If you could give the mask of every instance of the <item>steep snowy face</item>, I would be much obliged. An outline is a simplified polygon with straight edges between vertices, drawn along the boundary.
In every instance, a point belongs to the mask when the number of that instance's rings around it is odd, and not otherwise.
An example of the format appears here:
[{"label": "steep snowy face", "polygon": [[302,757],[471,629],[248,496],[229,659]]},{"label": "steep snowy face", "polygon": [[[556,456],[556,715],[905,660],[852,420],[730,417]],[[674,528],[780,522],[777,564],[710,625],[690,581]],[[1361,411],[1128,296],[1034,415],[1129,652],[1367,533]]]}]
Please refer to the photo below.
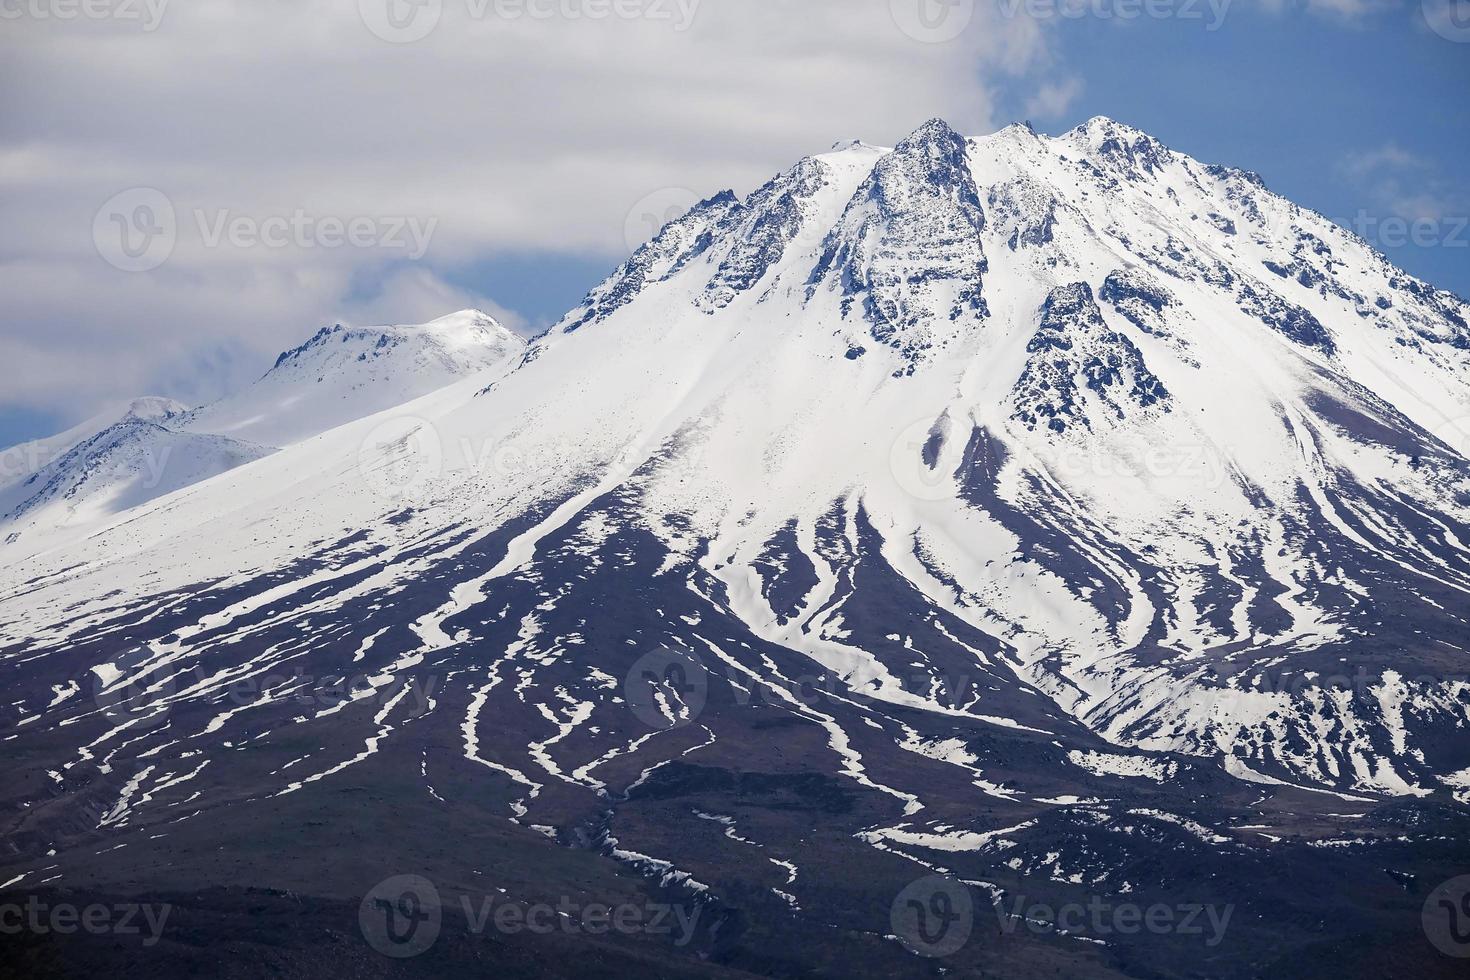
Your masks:
[{"label": "steep snowy face", "polygon": [[1039,424],[1058,433],[1065,432],[1069,423],[1091,429],[1092,419],[1125,421],[1154,405],[1167,412],[1169,393],[1145,365],[1139,349],[1130,339],[1107,328],[1087,283],[1075,283],[1053,289],[1042,306],[1038,329],[1027,345],[1028,361],[1013,391],[1013,419],[1033,431]]},{"label": "steep snowy face", "polygon": [[853,140],[836,146],[828,153],[805,158],[742,200],[727,189],[703,201],[666,226],[560,321],[533,350],[534,355],[558,337],[605,318],[646,294],[685,289],[694,294],[694,306],[712,315],[755,293],[759,302],[790,295],[795,287],[805,288],[812,278],[811,255],[848,207],[857,186],[890,151]]},{"label": "steep snowy face", "polygon": [[585,298],[581,306],[567,315],[558,326],[558,332],[570,333],[585,325],[605,318],[634,300],[647,286],[666,280],[708,249],[719,231],[727,230],[745,209],[731,191],[723,191],[713,197],[700,202],[681,217],[669,223],[650,241],[641,247],[605,281]]},{"label": "steep snowy face", "polygon": [[[1313,835],[1345,807],[1375,813],[1354,829],[1402,834],[1402,805],[1463,797],[1470,746],[1470,459],[1470,305],[1394,268],[1356,237],[1272,194],[1249,172],[1201,164],[1120,123],[1098,119],[1054,139],[1017,125],[976,140],[931,121],[890,151],[853,142],[803,160],[745,198],[723,191],[668,225],[517,360],[234,470],[84,541],[0,570],[0,667],[28,720],[20,732],[80,804],[146,828],[219,801],[326,792],[346,769],[358,779],[413,763],[436,800],[446,791],[561,841],[594,841],[610,859],[705,888],[819,907],[832,894],[734,861],[710,868],[697,816],[752,773],[813,781],[836,804],[820,844],[770,817],[765,846],[792,863],[823,847],[823,865],[876,874],[897,855],[1011,888],[1020,872],[1044,867],[1122,888],[1165,847],[1208,864],[1211,881],[1261,871],[1242,854],[1264,843],[1235,824]],[[278,412],[271,375],[353,392],[318,365],[370,372],[384,332],[329,331],[283,359],[254,397]],[[265,685],[247,703],[222,703],[240,679],[324,676],[360,672],[370,688],[343,706],[302,708],[292,681]],[[100,664],[109,703],[137,696],[127,722],[56,692],[87,688]],[[12,789],[16,804],[53,788],[44,781]],[[1347,859],[1302,845],[1302,861]]]},{"label": "steep snowy face", "polygon": [[372,327],[325,326],[301,346],[281,354],[273,367],[249,389],[197,410],[181,424],[190,429],[275,447],[292,444],[337,426],[407,402],[473,374],[513,364],[523,351],[525,341],[484,312],[466,309],[421,325],[396,325]]},{"label": "steep snowy face", "polygon": [[742,207],[730,215],[738,222],[729,230],[734,243],[719,265],[698,301],[701,308],[709,312],[722,309],[765,278],[767,273],[780,261],[789,245],[814,216],[810,212],[818,194],[829,182],[829,166],[808,157],[791,170],[778,176],[756,191]]},{"label": "steep snowy face", "polygon": [[987,265],[981,238],[986,223],[963,139],[939,119],[927,123],[879,160],[825,241],[811,283],[834,285],[841,293],[845,313],[861,298],[873,341],[898,349],[911,364],[922,352],[955,332],[946,326],[987,316],[982,280]]}]

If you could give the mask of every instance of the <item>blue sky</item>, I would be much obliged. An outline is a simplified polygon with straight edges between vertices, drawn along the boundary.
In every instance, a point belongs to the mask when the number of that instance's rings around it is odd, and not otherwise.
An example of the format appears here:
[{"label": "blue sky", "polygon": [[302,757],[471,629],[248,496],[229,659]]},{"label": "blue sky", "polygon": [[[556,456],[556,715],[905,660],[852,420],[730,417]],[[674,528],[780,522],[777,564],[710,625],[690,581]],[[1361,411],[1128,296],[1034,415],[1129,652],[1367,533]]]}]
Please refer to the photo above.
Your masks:
[{"label": "blue sky", "polygon": [[[998,0],[999,5],[952,0],[963,30],[937,44],[902,25],[902,6],[939,0],[687,0],[687,22],[454,21],[454,0],[444,0],[444,25],[414,43],[387,43],[364,28],[358,0],[303,0],[288,7],[222,0],[209,5],[173,4],[152,31],[124,23],[9,22],[0,37],[0,82],[10,94],[0,125],[0,214],[10,231],[0,243],[0,361],[11,367],[0,397],[0,446],[60,430],[119,398],[158,393],[199,404],[246,384],[322,323],[420,322],[467,305],[486,309],[527,333],[555,319],[627,254],[631,215],[675,207],[729,185],[742,193],[801,156],[851,135],[889,144],[933,114],[974,135],[1026,117],[1053,134],[1100,113],[1122,120],[1199,159],[1257,170],[1273,190],[1360,231],[1407,271],[1470,296],[1470,192],[1464,167],[1470,148],[1470,11],[1465,0],[1212,0],[1223,14],[1215,31],[1209,0],[1156,0],[1201,16],[1119,19],[1045,16],[1049,0]],[[196,214],[264,218],[300,212],[314,218],[416,219],[434,231],[429,249],[415,262],[383,241],[360,249],[208,241]],[[129,273],[100,260],[93,221],[104,201],[141,187],[161,191],[179,216],[178,244],[159,268]],[[1084,0],[1094,12],[1129,0]],[[1404,239],[1416,219],[1420,244]]]},{"label": "blue sky", "polygon": [[[1470,296],[1470,232],[1456,227],[1470,211],[1470,188],[1465,168],[1470,146],[1470,43],[1453,43],[1425,29],[1415,7],[1391,9],[1355,24],[1317,17],[1299,9],[1273,14],[1258,6],[1235,3],[1216,32],[1164,20],[1140,20],[1125,26],[1090,19],[1064,23],[1061,38],[1062,62],[1086,83],[1061,120],[1062,129],[1099,113],[1131,123],[1195,158],[1259,171],[1271,189],[1350,228],[1362,210],[1370,220],[1361,231],[1397,265],[1461,296]],[[1442,212],[1441,245],[1400,244],[1394,226],[1373,225],[1371,218],[1418,217],[1406,199],[1414,189],[1431,197]]]}]

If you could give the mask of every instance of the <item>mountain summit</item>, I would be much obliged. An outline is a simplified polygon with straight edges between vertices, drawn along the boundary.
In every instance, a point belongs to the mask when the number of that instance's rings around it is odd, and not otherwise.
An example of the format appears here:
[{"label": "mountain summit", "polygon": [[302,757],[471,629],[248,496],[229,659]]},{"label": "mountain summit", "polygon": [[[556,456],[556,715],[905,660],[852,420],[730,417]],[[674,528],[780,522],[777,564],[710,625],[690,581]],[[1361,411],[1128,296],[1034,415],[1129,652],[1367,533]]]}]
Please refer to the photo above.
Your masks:
[{"label": "mountain summit", "polygon": [[322,328],[301,346],[280,354],[273,367],[248,390],[199,410],[188,422],[189,427],[274,446],[288,445],[358,418],[405,403],[465,377],[516,360],[525,342],[490,315],[477,310],[462,310],[424,324],[353,327],[338,324]]}]

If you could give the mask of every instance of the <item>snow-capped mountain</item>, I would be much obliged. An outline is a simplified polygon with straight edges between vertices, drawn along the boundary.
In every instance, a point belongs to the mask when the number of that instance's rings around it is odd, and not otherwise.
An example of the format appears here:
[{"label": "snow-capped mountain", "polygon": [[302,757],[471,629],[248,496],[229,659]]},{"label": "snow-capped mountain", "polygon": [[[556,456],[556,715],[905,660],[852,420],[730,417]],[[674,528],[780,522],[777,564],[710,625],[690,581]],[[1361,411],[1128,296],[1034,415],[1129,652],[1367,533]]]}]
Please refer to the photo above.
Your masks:
[{"label": "snow-capped mountain", "polygon": [[[1470,303],[1398,271],[1357,237],[1271,193],[1254,173],[1199,163],[1128,127],[1101,117],[1056,138],[1018,125],[972,140],[934,119],[889,150],[853,141],[804,160],[747,196],[717,193],[663,229],[515,362],[259,459],[76,544],[0,571],[0,667],[17,726],[5,743],[31,761],[0,796],[20,817],[0,876],[165,885],[210,862],[228,834],[242,882],[318,895],[320,861],[286,859],[243,826],[329,820],[340,840],[390,838],[398,872],[433,867],[443,882],[479,873],[480,851],[444,855],[441,840],[473,834],[488,866],[535,865],[512,878],[518,901],[577,890],[664,889],[717,913],[687,953],[738,970],[802,973],[836,962],[896,976],[917,961],[888,912],[915,875],[946,873],[987,905],[1031,897],[1230,904],[1231,942],[1203,951],[1184,937],[1024,933],[965,947],[956,966],[994,976],[1058,969],[1125,976],[1142,943],[1157,976],[1300,975],[1325,931],[1352,951],[1420,929],[1403,884],[1465,860],[1470,813],[1470,461],[1448,433],[1470,418]],[[1354,881],[1327,922],[1310,883]],[[353,865],[329,886],[355,896],[375,879]],[[386,830],[364,799],[411,817]],[[320,689],[343,675],[356,680],[327,703]],[[150,867],[164,834],[173,871]]]},{"label": "snow-capped mountain", "polygon": [[223,437],[168,427],[176,415],[151,420],[130,414],[74,446],[26,478],[0,491],[0,537],[11,546],[34,531],[57,533],[85,531],[119,513],[269,454],[272,449]]},{"label": "snow-capped mountain", "polygon": [[517,362],[526,342],[482,311],[466,310],[420,325],[348,328],[338,324],[321,330],[299,347],[281,354],[272,368],[247,389],[193,411],[173,400],[151,397],[137,399],[121,410],[107,411],[59,435],[6,450],[0,484],[0,542],[13,553],[47,547],[94,530],[124,512],[341,425],[398,406],[464,378],[486,374],[486,382]]},{"label": "snow-capped mountain", "polygon": [[363,327],[326,326],[299,347],[282,353],[269,371],[245,391],[197,410],[182,423],[189,428],[276,447],[291,445],[342,424],[392,408],[474,374],[513,363],[522,353],[525,341],[484,312],[465,309],[424,324]]},{"label": "snow-capped mountain", "polygon": [[188,407],[171,399],[152,396],[135,399],[118,409],[109,409],[58,435],[5,450],[5,472],[0,481],[0,541],[9,546],[37,531],[71,533],[87,530],[114,514],[258,458],[271,450],[218,436],[180,431],[177,427],[186,416]]},{"label": "snow-capped mountain", "polygon": [[177,417],[187,411],[187,406],[172,399],[155,396],[146,396],[106,408],[94,416],[59,434],[13,446],[0,453],[0,488],[8,488],[28,478],[84,441],[97,435],[111,425],[131,419],[158,421]]}]

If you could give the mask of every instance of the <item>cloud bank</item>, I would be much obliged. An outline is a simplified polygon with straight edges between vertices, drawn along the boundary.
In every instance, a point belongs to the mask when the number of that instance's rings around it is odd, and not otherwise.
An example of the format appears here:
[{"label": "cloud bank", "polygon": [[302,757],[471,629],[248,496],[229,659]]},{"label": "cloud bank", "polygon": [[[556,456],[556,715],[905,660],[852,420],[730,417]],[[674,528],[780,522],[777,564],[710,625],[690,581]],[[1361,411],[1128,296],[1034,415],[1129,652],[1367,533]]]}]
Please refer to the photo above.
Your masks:
[{"label": "cloud bank", "polygon": [[[7,0],[0,73],[9,97],[0,125],[0,178],[8,233],[0,241],[0,289],[9,299],[0,357],[11,369],[1,400],[79,418],[106,400],[155,390],[197,403],[249,381],[280,351],[326,322],[415,322],[464,306],[480,306],[527,326],[490,297],[453,284],[455,271],[506,254],[605,255],[610,267],[648,231],[649,216],[727,186],[746,191],[796,159],[848,136],[892,142],[930,115],[941,114],[969,132],[998,126],[998,85],[1024,78],[1048,57],[1041,25],[965,0],[94,0]],[[1065,106],[1067,89],[1035,85],[1035,106]]]}]

